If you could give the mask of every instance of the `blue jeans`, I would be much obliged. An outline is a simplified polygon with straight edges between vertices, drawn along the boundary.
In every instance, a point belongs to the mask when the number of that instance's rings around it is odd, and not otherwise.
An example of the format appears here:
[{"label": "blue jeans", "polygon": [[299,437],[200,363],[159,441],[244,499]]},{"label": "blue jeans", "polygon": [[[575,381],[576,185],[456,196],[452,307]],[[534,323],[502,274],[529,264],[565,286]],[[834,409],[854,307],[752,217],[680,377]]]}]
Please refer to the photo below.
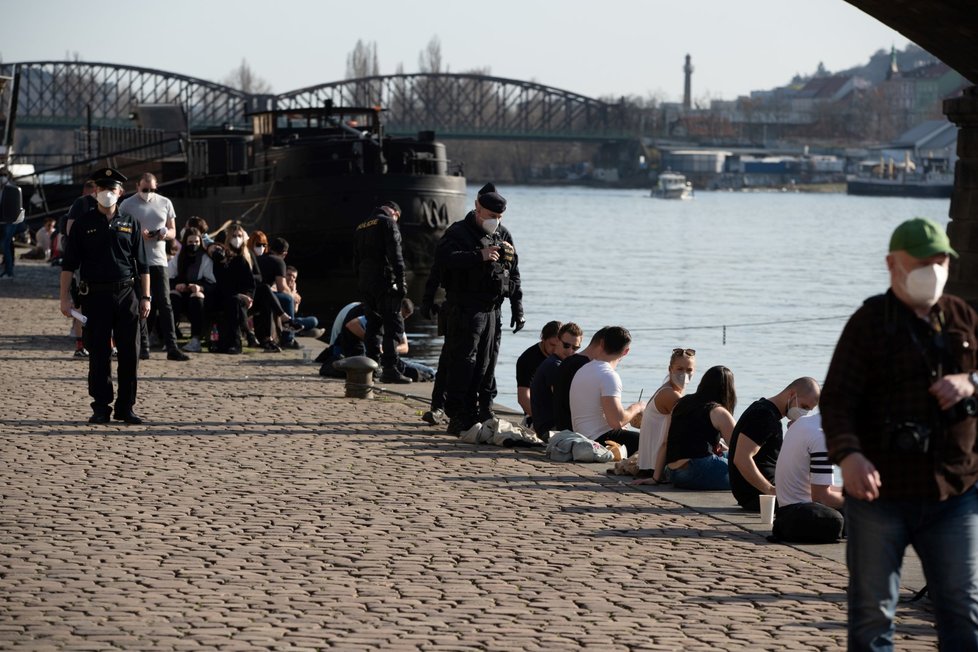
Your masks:
[{"label": "blue jeans", "polygon": [[[295,304],[293,295],[276,291],[273,291],[274,296],[278,299],[281,306],[290,319],[295,318]],[[294,332],[288,329],[283,332],[281,340],[284,342],[290,342],[294,337]]]},{"label": "blue jeans", "polygon": [[898,599],[900,574],[904,552],[908,544],[913,546],[921,560],[935,614],[940,649],[961,651],[978,649],[978,492],[974,487],[964,494],[944,501],[892,500],[862,501],[847,497],[845,506],[848,532],[847,563],[850,574],[848,596],[849,650],[893,650],[893,620]]},{"label": "blue jeans", "polygon": [[688,465],[684,468],[675,470],[666,468],[666,477],[678,488],[700,490],[721,490],[730,488],[729,480],[728,461],[725,452],[723,456],[709,455],[705,457],[690,459]]},{"label": "blue jeans", "polygon": [[315,329],[318,325],[318,319],[313,316],[307,316],[303,317],[299,316],[294,316],[292,319],[292,323],[298,325],[304,330]]}]

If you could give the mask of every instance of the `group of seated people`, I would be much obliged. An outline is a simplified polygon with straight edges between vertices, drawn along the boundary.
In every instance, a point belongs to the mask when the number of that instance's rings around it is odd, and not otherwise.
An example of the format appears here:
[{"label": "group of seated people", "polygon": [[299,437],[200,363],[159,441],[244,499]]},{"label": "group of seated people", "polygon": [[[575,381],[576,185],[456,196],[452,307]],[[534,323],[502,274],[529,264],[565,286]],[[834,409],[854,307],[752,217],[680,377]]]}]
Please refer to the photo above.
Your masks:
[{"label": "group of seated people", "polygon": [[[183,350],[197,353],[206,346],[211,352],[240,354],[244,345],[269,352],[281,352],[283,348],[300,349],[296,336],[321,336],[316,317],[297,315],[302,298],[297,289],[298,270],[284,262],[290,245],[282,238],[269,238],[259,230],[249,235],[240,223],[231,222],[214,234],[209,233],[207,224],[201,217],[191,217],[180,231],[177,244],[169,254],[170,299],[176,323],[183,317],[190,322],[191,336]],[[146,323],[155,323],[152,314]]]},{"label": "group of seated people", "polygon": [[[817,407],[821,388],[812,377],[797,378],[775,395],[754,401],[736,421],[733,416],[737,401],[733,372],[725,366],[713,366],[704,373],[695,392],[686,392],[696,371],[696,350],[678,347],[671,351],[665,379],[646,401],[622,404],[622,382],[615,368],[628,353],[632,337],[622,326],[607,326],[594,333],[586,347],[578,353],[584,334],[577,324],[546,323],[539,340],[517,359],[517,398],[525,414],[525,422],[546,442],[554,432],[570,430],[601,444],[615,442],[634,455],[617,468],[632,469],[636,484],[671,484],[677,488],[697,490],[729,490],[738,504],[747,511],[760,512],[760,495],[773,495],[778,500],[772,536],[785,541],[828,542],[843,536],[842,489],[833,485],[833,469],[829,461],[820,415],[810,413]],[[786,435],[781,422],[787,417],[789,425]]]}]

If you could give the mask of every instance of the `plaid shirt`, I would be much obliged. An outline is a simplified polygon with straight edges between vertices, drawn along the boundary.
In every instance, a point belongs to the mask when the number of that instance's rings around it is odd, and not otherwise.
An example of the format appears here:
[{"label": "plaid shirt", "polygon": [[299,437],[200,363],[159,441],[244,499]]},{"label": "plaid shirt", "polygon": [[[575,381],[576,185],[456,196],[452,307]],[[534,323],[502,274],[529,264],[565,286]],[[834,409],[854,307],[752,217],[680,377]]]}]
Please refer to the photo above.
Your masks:
[{"label": "plaid shirt", "polygon": [[[975,418],[956,419],[942,412],[928,388],[939,376],[975,370],[978,347],[978,314],[959,298],[945,294],[932,309],[929,322],[919,318],[890,292],[868,299],[849,320],[836,347],[821,396],[820,405],[830,458],[836,463],[849,452],[860,451],[874,464],[882,477],[881,498],[938,500],[962,493],[978,481],[978,451]],[[909,422],[931,428],[928,452],[894,450],[891,437],[895,426]]]}]

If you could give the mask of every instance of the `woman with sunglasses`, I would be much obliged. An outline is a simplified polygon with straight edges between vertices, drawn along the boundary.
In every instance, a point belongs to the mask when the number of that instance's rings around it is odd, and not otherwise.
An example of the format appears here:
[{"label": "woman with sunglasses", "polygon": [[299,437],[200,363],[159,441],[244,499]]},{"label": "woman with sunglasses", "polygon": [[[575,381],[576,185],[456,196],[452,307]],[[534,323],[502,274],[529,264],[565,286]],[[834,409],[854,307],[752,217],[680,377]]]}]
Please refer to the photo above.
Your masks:
[{"label": "woman with sunglasses", "polygon": [[665,478],[673,483],[677,488],[707,490],[729,489],[729,475],[726,448],[729,443],[735,423],[732,413],[736,405],[736,394],[733,374],[728,368],[721,366],[710,367],[704,375],[695,393],[682,397],[672,410],[666,441]]},{"label": "woman with sunglasses", "polygon": [[665,446],[666,436],[672,411],[681,398],[695,371],[695,350],[688,348],[675,348],[672,352],[668,368],[669,374],[662,385],[650,397],[643,415],[639,439],[637,484],[664,484]]}]

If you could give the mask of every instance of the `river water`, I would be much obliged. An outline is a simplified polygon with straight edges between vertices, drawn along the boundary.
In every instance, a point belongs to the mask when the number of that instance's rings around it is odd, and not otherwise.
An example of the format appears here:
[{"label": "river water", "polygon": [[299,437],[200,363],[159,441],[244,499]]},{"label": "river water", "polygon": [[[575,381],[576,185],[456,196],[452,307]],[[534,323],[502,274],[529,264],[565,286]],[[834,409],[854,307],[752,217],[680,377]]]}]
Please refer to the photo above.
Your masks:
[{"label": "river water", "polygon": [[[647,191],[571,187],[501,187],[508,204],[504,222],[513,235],[520,261],[527,326],[518,335],[504,329],[496,373],[500,404],[516,407],[515,361],[521,352],[538,340],[541,325],[552,319],[577,322],[585,331],[585,341],[602,325],[624,325],[632,334],[631,352],[619,365],[626,403],[648,396],[663,380],[672,348],[696,348],[698,371],[723,364],[734,372],[738,396],[737,415],[757,397],[774,395],[793,379],[806,374],[822,382],[839,334],[847,319],[866,297],[885,291],[889,282],[884,260],[890,234],[898,223],[913,216],[926,216],[946,226],[950,200],[852,197],[847,195],[776,192],[699,192],[692,201],[652,200]],[[438,352],[421,345],[419,353],[430,361]],[[510,322],[509,306],[503,305],[504,326]],[[470,204],[478,188],[468,187]]]}]

